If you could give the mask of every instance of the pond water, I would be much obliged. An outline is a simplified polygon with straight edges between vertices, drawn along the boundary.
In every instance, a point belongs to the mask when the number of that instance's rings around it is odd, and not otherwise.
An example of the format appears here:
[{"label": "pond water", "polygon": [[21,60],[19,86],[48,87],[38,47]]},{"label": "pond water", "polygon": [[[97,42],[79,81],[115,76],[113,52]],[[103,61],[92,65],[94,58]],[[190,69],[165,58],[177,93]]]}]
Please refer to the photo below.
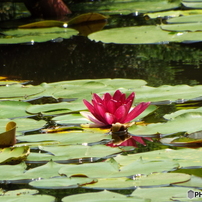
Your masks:
[{"label": "pond water", "polygon": [[[90,99],[85,93],[90,94],[91,90],[84,81],[78,82],[72,90],[62,91],[69,85],[73,85],[69,82],[79,79],[99,79],[108,78],[115,79],[119,78],[128,79],[141,79],[147,82],[142,84],[136,83],[128,88],[127,81],[122,80],[123,89],[126,93],[130,92],[130,87],[136,91],[143,94],[138,101],[145,101],[150,98],[154,101],[159,108],[150,108],[146,113],[146,118],[142,119],[147,123],[154,123],[159,122],[159,127],[150,125],[150,130],[156,132],[154,142],[147,141],[147,147],[139,144],[135,151],[125,151],[122,156],[115,157],[120,151],[109,153],[106,163],[96,152],[95,158],[84,159],[72,156],[68,157],[61,156],[62,150],[56,154],[45,145],[50,141],[54,144],[58,144],[54,138],[50,135],[41,146],[39,142],[44,142],[37,135],[41,130],[33,131],[26,128],[26,132],[19,135],[25,124],[19,121],[19,127],[21,130],[17,130],[19,136],[19,147],[26,143],[30,146],[31,150],[30,158],[26,163],[26,171],[31,170],[31,172],[27,174],[28,178],[22,178],[22,173],[14,174],[13,176],[15,180],[20,180],[14,183],[0,177],[1,188],[7,191],[12,190],[28,188],[34,188],[38,189],[39,193],[55,196],[57,201],[61,201],[63,197],[80,193],[91,193],[103,190],[109,182],[112,188],[107,190],[114,190],[111,183],[114,179],[115,192],[123,195],[112,195],[106,191],[99,194],[103,201],[113,200],[113,197],[121,197],[129,194],[132,197],[139,197],[136,201],[147,201],[143,196],[140,190],[137,195],[133,193],[136,186],[143,187],[149,196],[150,188],[156,188],[152,201],[157,197],[159,192],[158,188],[169,187],[175,187],[183,202],[186,194],[184,190],[180,190],[180,188],[185,188],[201,190],[202,179],[201,170],[202,165],[198,155],[202,153],[201,146],[201,132],[202,130],[200,122],[202,115],[200,110],[201,102],[201,98],[197,100],[192,100],[192,98],[200,97],[200,85],[197,90],[197,86],[202,84],[202,43],[200,40],[194,41],[183,41],[183,43],[175,42],[171,41],[155,43],[135,44],[107,43],[100,41],[91,40],[90,37],[78,34],[66,39],[61,37],[39,43],[36,42],[8,44],[4,43],[0,44],[0,76],[15,80],[30,80],[32,85],[42,91],[55,88],[54,94],[56,98],[62,98],[74,99],[76,94],[80,100],[84,97]],[[27,106],[20,105],[19,110],[25,109],[34,116],[26,118],[27,124],[33,125],[30,119],[43,121],[51,125],[50,119],[54,118],[54,121],[60,125],[60,117],[53,112],[59,110],[59,106],[53,109],[51,108],[43,111],[43,107],[51,107],[46,105],[48,100],[41,100],[31,95],[30,98],[34,97],[35,101],[31,100],[27,102],[25,96],[19,101],[26,101]],[[116,13],[111,15],[102,30],[134,26],[160,25],[161,19],[151,19],[141,14],[137,15],[133,12],[125,15],[117,14],[117,7]],[[94,181],[82,172],[88,172],[84,170],[80,173],[72,174],[73,178],[77,177],[85,178],[92,181],[84,183],[90,185],[85,188],[78,188],[64,189],[64,183],[70,182],[60,182],[54,181],[60,173],[63,177],[72,176],[68,169],[72,170],[77,169],[73,165],[85,165],[85,160],[89,163],[91,161],[96,161],[95,166],[92,170]],[[186,145],[188,147],[181,153],[181,148],[175,147],[165,138],[164,145],[159,142],[160,136],[155,130],[163,130],[164,134],[172,133],[171,138],[184,134],[183,128],[183,124],[191,128],[188,134],[194,136],[193,140],[199,140],[199,147],[194,142],[194,146]],[[153,167],[156,169],[143,171],[144,174],[159,172],[163,174],[156,178],[157,184],[147,186],[143,178],[140,184],[126,184],[132,177],[121,179],[126,176],[131,176],[131,167],[136,166],[139,172],[145,165],[141,164],[148,164],[147,167],[152,167],[154,162],[159,162]],[[4,32],[23,24],[38,20],[29,17],[25,18],[21,18],[9,20],[4,18],[0,22],[0,38],[6,38]],[[67,123],[69,133],[75,133],[80,137],[78,131],[81,129],[73,115],[78,116],[78,110],[83,110],[81,103],[76,102],[77,111],[74,106],[66,113],[71,115],[64,119]],[[46,170],[51,168],[54,172],[51,177],[54,176],[53,182],[49,181],[42,185],[27,184],[23,179],[29,179],[32,175],[36,177],[37,171],[43,176]],[[102,168],[113,169],[118,168],[118,163],[122,164],[121,169],[127,174],[123,175],[115,173],[111,175],[104,173],[105,178],[100,180],[100,184],[94,187],[95,179],[101,177],[95,172],[101,172]],[[181,89],[181,91],[188,91],[190,96],[193,92],[193,97],[188,96],[187,105],[176,101],[179,97],[175,94],[180,93],[181,83],[194,87],[192,91],[187,87]],[[69,1],[70,7],[74,11],[73,15],[89,12],[88,7],[84,7],[84,12],[77,5],[80,1],[75,2]],[[51,156],[55,156],[56,162],[64,163],[67,159],[72,167],[67,168],[63,167],[58,168],[52,161],[47,160]],[[141,130],[141,122],[140,127],[136,128],[131,127],[130,132],[132,134],[148,135],[144,123]],[[99,80],[98,83],[92,83],[92,88],[99,93],[103,94],[102,86],[109,80]],[[68,150],[67,146],[72,140],[66,139],[58,132],[58,141],[63,141],[63,145],[59,144],[59,147],[65,146],[69,153],[74,149]],[[160,103],[165,100],[166,91],[171,91],[167,99],[171,99],[173,103],[169,105]],[[127,152],[131,154],[131,161],[137,160],[135,165],[129,163],[130,160],[123,159]],[[104,146],[99,138],[89,143],[94,146],[99,145]],[[111,85],[117,87],[119,83],[107,83],[105,87],[112,93]],[[189,110],[195,109],[199,111],[185,111],[183,115],[175,113],[181,107],[185,110]],[[57,83],[44,86],[39,84],[44,82],[48,83],[66,81],[68,83]],[[103,132],[95,130],[89,130],[88,133],[95,133],[103,137]],[[73,126],[79,127],[71,129],[72,125],[68,125],[68,119],[76,121]],[[172,118],[176,120],[164,127],[163,123]],[[3,116],[4,110],[1,118],[12,118],[13,114],[11,116],[6,110],[7,117]],[[160,87],[163,85],[170,85],[170,89],[165,90]],[[44,162],[47,163],[43,169],[37,170]],[[94,8],[94,12],[99,12],[102,6]],[[170,198],[162,198],[158,201],[170,201]],[[47,188],[48,184],[56,184],[56,187]],[[84,1],[88,3],[97,2],[109,2],[107,1]],[[142,87],[149,86],[145,91],[138,89]],[[96,163],[100,163],[101,169],[97,170]],[[193,147],[193,160],[189,149]],[[15,106],[12,104],[6,103],[7,108]],[[78,143],[72,142],[73,145],[81,144],[78,137]],[[123,197],[122,201],[127,201],[131,199]],[[194,133],[199,134],[199,138],[195,138]],[[180,165],[183,169],[175,171]],[[172,171],[170,176],[166,175],[168,171]],[[47,95],[40,92],[39,96],[45,96]],[[165,183],[159,182],[162,177]],[[5,92],[2,86],[2,93],[4,96]],[[172,152],[165,148],[173,148]],[[147,97],[144,93],[149,94],[153,94]],[[39,175],[36,182],[41,180]],[[193,129],[192,125],[196,125],[196,129]],[[84,84],[84,93],[81,92]],[[162,165],[166,163],[167,169]],[[30,135],[30,140],[25,138]],[[200,120],[192,120],[197,117]],[[133,175],[133,178],[141,177]],[[161,193],[167,193],[166,189]],[[96,201],[95,195],[92,201]],[[141,162],[142,158],[147,161]],[[3,195],[0,189],[0,196]],[[48,202],[54,199],[47,199]],[[35,88],[31,93],[35,93]],[[160,97],[157,101],[155,97]],[[172,127],[177,129],[172,131]],[[171,178],[177,180],[173,182]],[[184,183],[181,187],[179,183]],[[104,194],[109,198],[104,198]],[[14,88],[13,92],[18,91]],[[69,200],[67,197],[64,202]],[[21,176],[16,179],[15,176]],[[152,179],[146,179],[147,182]],[[39,103],[44,105],[38,106]],[[104,187],[102,190],[99,186]],[[61,85],[61,89],[57,87]],[[80,115],[77,119],[81,119]],[[133,154],[137,154],[136,158]],[[99,150],[104,153],[104,150]],[[150,153],[147,151],[154,151]],[[33,156],[36,154],[40,156]]]}]

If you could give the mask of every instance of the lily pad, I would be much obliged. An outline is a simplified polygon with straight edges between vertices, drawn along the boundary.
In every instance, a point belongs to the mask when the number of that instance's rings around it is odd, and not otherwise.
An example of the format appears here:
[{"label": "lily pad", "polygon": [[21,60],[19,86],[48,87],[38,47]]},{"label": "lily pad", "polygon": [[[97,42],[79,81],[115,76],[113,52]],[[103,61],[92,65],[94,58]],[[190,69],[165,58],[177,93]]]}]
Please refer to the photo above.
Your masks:
[{"label": "lily pad", "polygon": [[27,160],[32,162],[49,161],[51,160],[56,161],[63,161],[73,159],[91,158],[95,157],[99,158],[103,158],[107,156],[119,153],[123,152],[122,151],[122,150],[118,148],[114,148],[108,147],[104,145],[87,146],[81,145],[71,145],[67,146],[41,146],[40,149],[49,153],[47,154],[31,154]]},{"label": "lily pad", "polygon": [[142,1],[132,0],[128,1],[122,0],[118,0],[114,2],[109,1],[99,2],[81,3],[74,6],[72,6],[72,10],[83,11],[90,12],[94,12],[94,11],[98,12],[105,14],[127,14],[134,13],[139,12],[137,13],[142,13],[150,11],[159,11],[163,10],[172,9],[179,7],[179,1],[171,1],[173,2],[162,0],[153,0],[152,2],[148,0]]},{"label": "lily pad", "polygon": [[67,39],[74,35],[77,35],[78,33],[76,30],[69,28],[51,27],[53,28],[47,28],[29,29],[20,29],[5,31],[2,33],[7,36],[4,38],[0,38],[0,44],[9,44],[26,43],[28,42],[32,44],[36,42],[44,42],[49,41],[55,39],[59,37]]},{"label": "lily pad", "polygon": [[1,120],[3,118],[10,118],[23,117],[28,116],[30,115],[26,113],[26,108],[32,104],[30,104],[25,102],[17,101],[0,101],[0,116]]},{"label": "lily pad", "polygon": [[88,184],[94,183],[98,180],[84,177],[73,177],[69,178],[65,177],[56,177],[54,178],[48,179],[44,179],[31,182],[28,184],[36,188],[43,189],[64,189],[73,188],[77,188],[83,185]]},{"label": "lily pad", "polygon": [[124,195],[117,193],[112,192],[105,190],[104,191],[93,193],[88,193],[73,195],[65,197],[62,200],[62,202],[73,202],[78,201],[85,202],[83,201],[94,202],[101,202],[110,201],[108,202],[114,201],[118,201],[127,202],[134,201],[134,200],[138,202],[147,202],[147,200],[135,197],[128,197]]},{"label": "lily pad", "polygon": [[[178,200],[183,201],[189,201],[188,196],[188,192],[190,189],[191,188],[187,188],[179,187],[180,188],[174,187],[161,187],[157,188],[139,188],[134,191],[131,195],[132,196],[141,197],[147,199],[151,199],[151,202],[155,202],[170,201]],[[196,197],[195,199],[191,199],[190,201],[194,200],[199,201]],[[196,189],[195,189],[192,191],[200,191]]]},{"label": "lily pad", "polygon": [[26,159],[30,152],[30,150],[28,146],[23,146],[19,147],[9,148],[0,149],[0,161],[1,165],[3,162],[4,164],[7,163],[21,162],[21,161]]},{"label": "lily pad", "polygon": [[129,189],[134,189],[137,187],[142,187],[147,186],[145,187],[152,186],[150,187],[157,186],[163,186],[168,185],[173,183],[184,182],[190,180],[191,176],[187,174],[183,174],[175,173],[177,175],[173,175],[173,173],[157,173],[146,176],[138,176],[132,180],[133,179],[123,178],[108,178],[98,179],[98,182],[94,184],[87,185],[83,186],[87,188],[98,189],[105,189],[109,190],[124,189],[128,188]]}]

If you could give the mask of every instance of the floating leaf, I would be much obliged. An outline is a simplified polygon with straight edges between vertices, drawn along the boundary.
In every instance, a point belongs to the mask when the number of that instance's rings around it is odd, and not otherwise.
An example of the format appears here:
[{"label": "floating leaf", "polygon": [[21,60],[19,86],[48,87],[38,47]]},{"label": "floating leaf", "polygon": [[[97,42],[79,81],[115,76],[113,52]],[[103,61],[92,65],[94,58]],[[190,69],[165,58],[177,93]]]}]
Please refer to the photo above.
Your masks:
[{"label": "floating leaf", "polygon": [[10,118],[23,117],[30,116],[30,115],[26,113],[26,108],[32,104],[30,104],[25,102],[19,101],[0,101],[0,116],[1,120],[3,118]]},{"label": "floating leaf", "polygon": [[174,183],[182,182],[190,180],[191,176],[186,174],[181,174],[177,173],[176,172],[174,176],[173,173],[156,173],[146,176],[138,176],[132,180],[133,179],[123,178],[108,178],[98,179],[98,182],[94,184],[86,185],[84,187],[95,189],[106,189],[111,190],[122,189],[126,189],[126,188],[130,189],[134,189],[138,186],[144,187],[145,186],[161,186],[168,185]]},{"label": "floating leaf", "polygon": [[48,115],[54,115],[59,114],[68,113],[71,111],[68,108],[69,103],[63,102],[59,103],[48,104],[38,105],[32,105],[28,107],[26,111],[31,114],[36,114],[38,113]]},{"label": "floating leaf", "polygon": [[46,20],[44,21],[40,21],[27,24],[19,26],[19,28],[23,29],[28,28],[40,28],[55,27],[64,27],[64,24],[68,24],[66,23],[61,21],[51,20]]},{"label": "floating leaf", "polygon": [[30,152],[30,150],[28,146],[20,146],[22,147],[18,147],[8,148],[0,149],[0,161],[1,165],[3,162],[4,164],[7,163],[21,162],[21,161],[26,159]]},{"label": "floating leaf", "polygon": [[120,0],[116,0],[115,2],[107,1],[81,3],[71,7],[71,10],[81,11],[92,12],[98,12],[106,14],[121,14],[140,13],[144,13],[150,11],[159,11],[163,10],[172,9],[179,7],[179,1],[172,1],[172,2],[164,0],[153,0],[152,2],[148,0],[142,1],[132,0],[128,1]]},{"label": "floating leaf", "polygon": [[199,25],[201,21],[202,23],[202,14],[197,14],[199,15],[194,15],[182,16],[174,18],[171,18],[166,21],[169,23],[178,23],[176,24],[183,23],[191,23],[195,24],[194,23],[198,24],[199,22]]},{"label": "floating leaf", "polygon": [[82,14],[68,21],[68,25],[73,25],[77,24],[90,22],[95,21],[105,20],[109,17],[107,17],[101,14],[97,13],[84,13],[86,14]]},{"label": "floating leaf", "polygon": [[54,201],[56,199],[52,196],[46,195],[37,195],[38,191],[37,190],[25,189],[18,189],[20,190],[8,191],[4,193],[5,194],[0,195],[0,198],[1,202],[14,202],[12,201],[19,202],[25,201],[34,202],[37,200],[37,201],[50,202]]},{"label": "floating leaf", "polygon": [[51,159],[54,161],[66,161],[72,159],[91,158],[95,157],[99,158],[103,158],[110,155],[116,154],[122,152],[122,150],[118,148],[114,148],[108,147],[104,145],[87,146],[81,145],[70,145],[68,146],[46,146],[40,147],[41,150],[49,152],[48,154],[43,154],[45,153],[39,154],[34,154],[29,156],[28,161],[35,162],[46,161],[50,161]]},{"label": "floating leaf", "polygon": [[4,38],[0,38],[0,44],[11,44],[24,43],[28,43],[32,44],[36,42],[44,42],[48,41],[53,40],[60,37],[63,38],[67,39],[74,35],[76,35],[79,33],[75,30],[70,28],[50,27],[52,28],[48,28],[28,29],[20,29],[5,31],[2,33],[7,36]]},{"label": "floating leaf", "polygon": [[45,179],[34,181],[29,183],[29,185],[30,185],[37,188],[41,189],[64,189],[73,188],[77,188],[83,185],[88,184],[94,183],[98,180],[84,177],[73,177],[69,178],[65,177],[56,177],[58,178]]},{"label": "floating leaf", "polygon": [[141,202],[147,202],[147,200],[138,198],[136,197],[128,197],[124,195],[117,193],[112,192],[105,190],[104,191],[92,193],[88,193],[73,195],[65,197],[62,200],[62,202],[71,202],[80,201],[97,202],[102,202],[120,201],[128,202],[132,201]]},{"label": "floating leaf", "polygon": [[120,167],[119,163],[111,159],[105,162],[89,164],[85,164],[77,166],[73,165],[68,165],[60,169],[59,172],[60,174],[64,174],[68,176],[69,177],[75,175],[81,174],[92,178],[102,178],[119,177],[132,176],[138,174],[149,174],[153,172],[158,172],[167,171],[177,167],[176,163],[172,161],[161,161],[150,161],[138,160],[128,165],[121,167]]},{"label": "floating leaf", "polygon": [[[188,201],[187,195],[188,197],[188,192],[190,189],[191,188],[187,188],[179,187],[180,188],[174,187],[159,187],[155,188],[138,188],[130,195],[133,196],[144,198],[149,200],[150,198],[151,200],[151,202],[155,202],[170,201],[175,201],[176,199],[180,201]],[[195,201],[197,201],[197,197],[196,199],[190,199]],[[193,189],[193,191],[198,191],[200,190]]]},{"label": "floating leaf", "polygon": [[199,157],[201,156],[202,152],[202,148],[196,149],[190,149],[186,148],[186,149],[175,150],[169,149],[160,150],[147,152],[144,153],[132,154],[125,156],[119,155],[114,159],[122,165],[125,166],[129,165],[132,162],[136,161],[140,158],[144,160],[156,161],[159,160],[173,160],[180,165],[181,168],[192,167],[201,167],[202,165],[202,161]]},{"label": "floating leaf", "polygon": [[[39,134],[33,135],[19,136],[17,139],[23,142],[29,143],[28,142],[32,143],[34,142],[39,144],[39,145],[44,142],[54,142],[59,143],[59,141],[62,145],[79,144],[88,144],[101,141],[102,140],[107,139],[111,140],[111,136],[105,134],[98,131],[81,131],[79,132],[75,130],[75,131],[66,132],[60,133],[53,133]],[[80,148],[78,147],[77,147],[78,149]],[[83,149],[85,148],[83,147],[82,147]],[[62,146],[61,149],[62,151]]]}]

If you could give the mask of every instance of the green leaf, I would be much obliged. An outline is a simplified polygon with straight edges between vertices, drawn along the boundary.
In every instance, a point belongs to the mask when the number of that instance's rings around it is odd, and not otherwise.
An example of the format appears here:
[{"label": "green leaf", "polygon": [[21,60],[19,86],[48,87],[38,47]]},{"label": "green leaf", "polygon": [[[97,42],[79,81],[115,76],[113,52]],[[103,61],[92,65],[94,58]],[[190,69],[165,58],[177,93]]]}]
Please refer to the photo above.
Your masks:
[{"label": "green leaf", "polygon": [[99,202],[106,202],[115,201],[128,202],[132,201],[141,202],[148,202],[147,200],[138,198],[136,197],[128,197],[124,195],[117,193],[112,192],[105,190],[104,191],[93,193],[88,193],[73,195],[65,197],[62,200],[62,202],[73,202],[77,201]]},{"label": "green leaf", "polygon": [[98,182],[94,184],[86,185],[84,187],[95,189],[106,189],[110,190],[121,189],[126,189],[126,188],[130,189],[134,189],[139,186],[143,187],[146,186],[146,187],[151,186],[163,186],[168,185],[174,183],[178,183],[190,180],[191,176],[186,174],[180,174],[174,173],[177,175],[173,175],[173,173],[156,173],[146,176],[138,176],[132,180],[133,179],[123,178],[108,178],[98,179]]},{"label": "green leaf", "polygon": [[30,185],[37,188],[42,189],[61,189],[76,188],[83,185],[88,184],[94,183],[97,181],[94,179],[83,177],[73,177],[69,178],[65,177],[56,177],[58,178],[45,179],[34,181],[29,183],[29,185]]},{"label": "green leaf", "polygon": [[[132,196],[141,197],[146,199],[151,199],[151,202],[156,202],[169,201],[173,201],[177,199],[178,200],[183,201],[181,200],[189,201],[187,197],[188,196],[188,192],[190,189],[191,188],[186,188],[178,187],[180,188],[174,187],[160,187],[158,188],[138,188],[130,195]],[[191,190],[195,191],[199,191],[200,190],[194,189]],[[197,198],[193,199],[191,199],[191,201],[196,199],[197,201]]]},{"label": "green leaf", "polygon": [[81,145],[71,145],[67,146],[44,146],[40,147],[40,149],[49,152],[48,154],[31,154],[27,160],[33,162],[48,161],[52,159],[54,161],[61,161],[73,159],[90,158],[96,157],[99,158],[103,158],[110,155],[116,154],[121,152],[123,151],[119,148],[114,148],[108,147],[104,145],[87,146]]},{"label": "green leaf", "polygon": [[1,120],[3,118],[12,118],[28,116],[30,115],[26,113],[26,108],[32,104],[30,104],[25,102],[17,101],[0,101],[0,116]]},{"label": "green leaf", "polygon": [[0,44],[11,44],[24,43],[28,43],[28,42],[32,44],[36,42],[44,42],[52,40],[60,37],[63,38],[67,39],[74,35],[77,35],[78,33],[76,30],[68,28],[65,28],[54,27],[50,28],[46,28],[30,29],[20,29],[5,31],[2,33],[6,35],[5,38],[0,38]]},{"label": "green leaf", "polygon": [[1,165],[3,163],[10,163],[19,162],[25,159],[29,155],[30,151],[28,146],[23,146],[19,147],[9,148],[0,149],[0,161]]}]

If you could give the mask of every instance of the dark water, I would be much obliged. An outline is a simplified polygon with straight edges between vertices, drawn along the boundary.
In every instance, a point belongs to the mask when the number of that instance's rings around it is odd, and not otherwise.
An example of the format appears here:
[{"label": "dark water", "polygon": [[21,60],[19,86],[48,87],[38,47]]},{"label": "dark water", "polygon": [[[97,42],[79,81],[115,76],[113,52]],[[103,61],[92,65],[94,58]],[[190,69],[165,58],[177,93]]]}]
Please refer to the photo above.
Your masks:
[{"label": "dark water", "polygon": [[[171,85],[184,84],[193,85],[198,84],[202,84],[202,43],[183,44],[179,43],[161,44],[135,45],[107,44],[91,41],[87,37],[79,36],[75,36],[70,39],[66,39],[61,42],[52,42],[36,43],[33,45],[25,45],[21,44],[11,45],[0,45],[0,76],[7,76],[10,78],[18,79],[33,80],[35,85],[44,82],[51,82],[65,80],[97,78],[120,78],[143,79],[147,81],[150,86],[159,86],[165,84]],[[104,29],[129,26],[159,24],[157,20],[149,20],[141,16],[135,16],[131,15],[118,15],[110,17]],[[31,18],[25,18],[9,20],[9,15],[12,15],[12,6],[16,4],[11,4],[7,13],[1,14],[4,18],[0,19],[0,31],[8,28],[16,27],[20,24],[36,20]]]},{"label": "dark water", "polygon": [[87,37],[79,36],[74,36],[73,38],[64,40],[61,42],[48,42],[31,45],[23,45],[19,44],[15,45],[0,45],[0,75],[12,78],[33,80],[35,84],[43,82],[50,82],[64,80],[83,79],[90,78],[94,79],[99,78],[122,78],[143,79],[147,81],[149,85],[156,86],[167,84],[171,85],[182,84],[194,85],[202,83],[202,79],[201,75],[202,71],[202,56],[201,43],[189,44],[182,44],[136,45],[104,44],[99,42],[90,41]]}]

